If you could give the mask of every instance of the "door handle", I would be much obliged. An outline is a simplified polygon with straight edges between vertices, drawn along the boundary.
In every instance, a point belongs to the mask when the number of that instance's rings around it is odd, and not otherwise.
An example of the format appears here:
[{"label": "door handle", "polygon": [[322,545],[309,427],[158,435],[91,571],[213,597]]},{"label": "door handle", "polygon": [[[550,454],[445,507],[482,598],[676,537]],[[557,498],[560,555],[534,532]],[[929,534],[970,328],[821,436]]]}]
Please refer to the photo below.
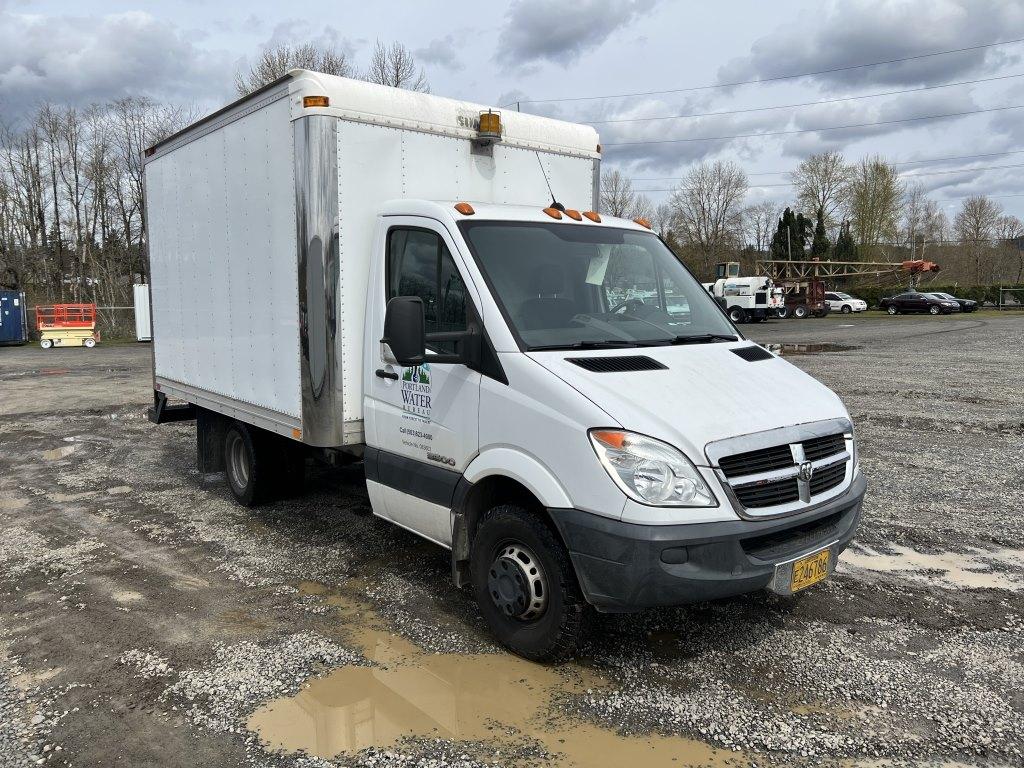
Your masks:
[{"label": "door handle", "polygon": [[382,379],[398,380],[399,376],[397,373],[393,372],[386,371],[382,369],[378,369],[374,372],[376,376]]}]

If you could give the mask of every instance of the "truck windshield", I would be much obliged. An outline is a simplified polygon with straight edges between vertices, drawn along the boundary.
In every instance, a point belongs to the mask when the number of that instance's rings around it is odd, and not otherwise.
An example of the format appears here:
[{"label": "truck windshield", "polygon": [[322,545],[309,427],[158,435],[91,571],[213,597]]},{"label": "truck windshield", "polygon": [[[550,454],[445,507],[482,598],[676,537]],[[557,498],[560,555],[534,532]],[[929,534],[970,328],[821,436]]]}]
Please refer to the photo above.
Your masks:
[{"label": "truck windshield", "polygon": [[466,221],[459,225],[495,298],[519,340],[528,349],[635,346],[711,342],[738,338],[736,332],[705,290],[656,235],[602,226],[510,222]]}]

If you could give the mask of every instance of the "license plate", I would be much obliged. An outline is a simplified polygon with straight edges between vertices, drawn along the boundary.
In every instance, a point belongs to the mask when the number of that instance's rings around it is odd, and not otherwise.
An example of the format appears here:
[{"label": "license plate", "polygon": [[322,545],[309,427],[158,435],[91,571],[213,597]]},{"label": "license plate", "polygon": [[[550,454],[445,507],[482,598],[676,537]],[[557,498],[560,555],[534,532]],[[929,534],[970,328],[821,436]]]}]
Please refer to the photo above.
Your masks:
[{"label": "license plate", "polygon": [[830,550],[827,549],[801,559],[794,562],[791,583],[791,591],[795,593],[813,585],[825,579],[829,575]]}]

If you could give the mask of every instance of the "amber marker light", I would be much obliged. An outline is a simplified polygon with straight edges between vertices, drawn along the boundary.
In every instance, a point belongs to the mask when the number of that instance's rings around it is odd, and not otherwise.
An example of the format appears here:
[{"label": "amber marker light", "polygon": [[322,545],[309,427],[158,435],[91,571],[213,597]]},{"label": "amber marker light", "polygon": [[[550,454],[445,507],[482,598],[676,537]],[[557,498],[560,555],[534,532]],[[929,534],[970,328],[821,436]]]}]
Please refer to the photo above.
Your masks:
[{"label": "amber marker light", "polygon": [[624,447],[626,436],[624,432],[605,430],[595,430],[590,433],[594,438],[603,444],[613,449],[620,450]]},{"label": "amber marker light", "polygon": [[633,222],[647,229],[651,229],[651,225],[647,219],[638,217],[633,220]]},{"label": "amber marker light", "polygon": [[454,207],[456,211],[463,215],[474,215],[475,211],[473,207],[468,203],[466,202],[458,202]]},{"label": "amber marker light", "polygon": [[303,99],[303,108],[320,107],[329,107],[329,98],[326,96],[305,96]]},{"label": "amber marker light", "polygon": [[595,223],[601,223],[601,217],[597,212],[593,211],[585,211],[582,215],[589,220]]},{"label": "amber marker light", "polygon": [[562,219],[562,212],[557,209],[553,207],[546,207],[542,211],[552,218],[558,220]]},{"label": "amber marker light", "polygon": [[582,221],[582,216],[580,212],[576,210],[572,209],[566,209],[564,212],[568,217],[576,221]]}]

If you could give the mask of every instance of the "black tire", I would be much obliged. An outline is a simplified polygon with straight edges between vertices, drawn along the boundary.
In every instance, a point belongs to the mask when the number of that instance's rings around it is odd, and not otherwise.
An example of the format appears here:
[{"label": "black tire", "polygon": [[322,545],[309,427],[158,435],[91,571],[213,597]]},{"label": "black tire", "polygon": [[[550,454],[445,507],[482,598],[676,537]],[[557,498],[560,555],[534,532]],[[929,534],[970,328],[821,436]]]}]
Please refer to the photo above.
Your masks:
[{"label": "black tire", "polygon": [[776,310],[779,319],[787,319],[791,315],[790,311],[788,307],[781,307]]},{"label": "black tire", "polygon": [[886,306],[886,312],[890,315],[897,315],[899,312],[898,308],[893,305]]},{"label": "black tire", "polygon": [[[582,595],[569,555],[561,541],[539,515],[517,505],[502,505],[492,509],[480,524],[471,546],[470,567],[473,590],[480,610],[494,635],[506,648],[527,659],[538,662],[559,662],[573,655],[591,612]],[[505,553],[513,550],[533,556],[526,559],[527,567],[540,572],[533,577],[539,579],[546,592],[546,601],[542,611],[534,618],[509,615],[510,608],[498,607],[502,597],[493,587],[508,586],[515,592],[517,582],[506,572],[498,573]]]},{"label": "black tire", "polygon": [[740,307],[731,307],[729,310],[729,316],[733,323],[738,324],[742,324],[747,322],[747,315],[744,309]]},{"label": "black tire", "polygon": [[809,313],[808,308],[804,305],[798,305],[794,310],[793,314],[795,318],[799,319],[803,319],[807,317]]},{"label": "black tire", "polygon": [[245,507],[255,507],[265,502],[273,495],[275,474],[267,444],[267,435],[240,422],[234,422],[226,430],[224,440],[224,465],[229,488],[237,501]]},{"label": "black tire", "polygon": [[931,305],[928,310],[929,314],[936,316],[940,314],[942,310],[939,306],[935,305]]},{"label": "black tire", "polygon": [[851,314],[852,312],[852,308],[850,305],[846,305],[844,304],[841,308],[842,315],[843,314]]}]

